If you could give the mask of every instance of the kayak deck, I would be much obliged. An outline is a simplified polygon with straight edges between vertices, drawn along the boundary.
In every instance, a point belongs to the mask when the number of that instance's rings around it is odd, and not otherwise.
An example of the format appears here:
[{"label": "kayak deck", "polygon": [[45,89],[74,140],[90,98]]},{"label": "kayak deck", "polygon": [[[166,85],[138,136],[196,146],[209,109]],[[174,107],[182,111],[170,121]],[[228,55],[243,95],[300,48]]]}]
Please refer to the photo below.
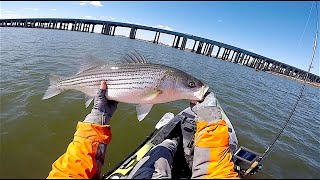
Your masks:
[{"label": "kayak deck", "polygon": [[[102,179],[109,179],[120,178],[128,175],[133,168],[143,157],[146,154],[155,146],[161,143],[166,139],[170,139],[174,138],[179,140],[176,153],[175,153],[172,165],[172,178],[177,178],[182,179],[187,178],[191,178],[192,172],[193,151],[194,149],[193,142],[194,136],[196,129],[196,125],[195,121],[196,115],[191,111],[190,107],[188,107],[172,118],[169,123],[164,126],[159,130],[155,130],[131,153],[121,162],[116,166],[103,175]],[[227,122],[229,129],[230,148],[232,153],[237,149],[238,141],[234,130],[231,123],[226,115],[222,109],[222,115],[223,119]]]}]

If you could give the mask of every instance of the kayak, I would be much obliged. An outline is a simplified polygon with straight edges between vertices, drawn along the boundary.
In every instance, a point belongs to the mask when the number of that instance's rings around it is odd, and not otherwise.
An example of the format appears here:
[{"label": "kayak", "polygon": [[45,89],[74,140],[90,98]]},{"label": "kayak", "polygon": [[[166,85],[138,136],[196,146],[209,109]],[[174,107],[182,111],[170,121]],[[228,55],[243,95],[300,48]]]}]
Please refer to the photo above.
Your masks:
[{"label": "kayak", "polygon": [[[181,145],[178,146],[172,165],[172,178],[186,178],[190,179],[192,174],[193,148],[194,150],[193,142],[196,129],[196,125],[195,121],[196,115],[192,112],[190,107],[187,107],[175,116],[171,113],[166,113],[159,121],[156,126],[156,129],[147,136],[145,140],[132,152],[122,161],[113,168],[103,175],[102,179],[118,179],[128,175],[137,163],[155,146],[167,139],[179,136]],[[234,129],[229,119],[217,101],[218,106],[222,109],[222,119],[224,119],[228,125],[230,150],[233,155],[238,149],[238,140]]]}]

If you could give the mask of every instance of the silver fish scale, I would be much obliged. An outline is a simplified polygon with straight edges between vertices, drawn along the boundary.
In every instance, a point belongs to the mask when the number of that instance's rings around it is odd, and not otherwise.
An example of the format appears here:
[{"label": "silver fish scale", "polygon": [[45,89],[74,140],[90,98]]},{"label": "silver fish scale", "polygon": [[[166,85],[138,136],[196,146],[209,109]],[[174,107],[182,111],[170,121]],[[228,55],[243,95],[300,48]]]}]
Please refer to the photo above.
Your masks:
[{"label": "silver fish scale", "polygon": [[82,86],[94,87],[99,86],[101,80],[106,80],[108,85],[108,89],[134,89],[155,88],[159,80],[162,76],[167,67],[159,65],[149,64],[129,64],[131,65],[123,64],[118,65],[108,65],[91,68],[80,73],[75,76],[61,80],[58,85],[62,88],[68,89],[76,86],[84,87]]}]

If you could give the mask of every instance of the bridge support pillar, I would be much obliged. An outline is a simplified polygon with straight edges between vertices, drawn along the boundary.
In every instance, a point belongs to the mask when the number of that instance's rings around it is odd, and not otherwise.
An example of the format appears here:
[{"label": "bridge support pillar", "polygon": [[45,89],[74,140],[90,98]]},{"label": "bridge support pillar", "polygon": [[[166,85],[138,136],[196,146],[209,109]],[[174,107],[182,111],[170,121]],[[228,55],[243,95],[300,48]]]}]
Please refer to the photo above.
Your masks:
[{"label": "bridge support pillar", "polygon": [[[137,30],[137,28],[133,26],[132,25],[129,37],[131,39],[135,39]],[[155,43],[158,31],[157,33],[156,31],[155,40],[154,38],[154,43]]]},{"label": "bridge support pillar", "polygon": [[252,56],[252,60],[250,62],[248,66],[252,68],[253,68],[253,64],[255,63],[256,57]]},{"label": "bridge support pillar", "polygon": [[105,30],[105,34],[107,35],[111,35],[111,26],[108,24],[107,23]]},{"label": "bridge support pillar", "polygon": [[79,22],[77,24],[77,30],[75,31],[81,31],[82,24],[83,23]]},{"label": "bridge support pillar", "polygon": [[182,37],[178,36],[175,36],[172,47],[177,48],[178,48],[180,42],[180,38]]},{"label": "bridge support pillar", "polygon": [[194,45],[191,52],[194,52],[195,51],[195,47],[197,42],[196,40],[194,43]]},{"label": "bridge support pillar", "polygon": [[243,60],[246,55],[247,54],[243,53],[242,54],[240,58],[238,63],[242,65],[243,61]]},{"label": "bridge support pillar", "polygon": [[200,53],[203,55],[205,55],[208,47],[208,43],[205,43],[203,50],[204,51]]},{"label": "bridge support pillar", "polygon": [[243,65],[248,66],[249,61],[251,56],[250,55],[246,55],[246,57],[245,57]]},{"label": "bridge support pillar", "polygon": [[233,62],[236,63],[238,63],[240,56],[242,53],[241,52],[237,52],[237,53]]},{"label": "bridge support pillar", "polygon": [[90,32],[90,28],[91,24],[87,24],[87,27],[86,32]]},{"label": "bridge support pillar", "polygon": [[156,31],[155,36],[153,42],[154,43],[158,42],[157,41],[158,35],[158,31]]},{"label": "bridge support pillar", "polygon": [[76,22],[72,23],[71,31],[75,31],[75,26]]},{"label": "bridge support pillar", "polygon": [[219,48],[217,53],[215,57],[216,58],[218,58],[221,48],[222,47],[218,46]]},{"label": "bridge support pillar", "polygon": [[196,53],[199,54],[201,54],[204,42],[200,41],[199,42]]},{"label": "bridge support pillar", "polygon": [[80,22],[77,22],[75,25],[75,31],[79,31],[80,27]]},{"label": "bridge support pillar", "polygon": [[111,30],[111,25],[110,25],[107,23],[106,22],[103,26],[101,33],[107,35],[112,35],[110,34]]},{"label": "bridge support pillar", "polygon": [[278,64],[277,71],[275,72],[280,73],[281,73],[281,67],[282,69],[281,65]]},{"label": "bridge support pillar", "polygon": [[212,56],[212,52],[214,47],[213,43],[212,45],[211,43],[208,51],[206,55],[210,57]]},{"label": "bridge support pillar", "polygon": [[182,42],[180,49],[183,50],[185,50],[186,45],[187,41],[187,38],[185,37],[183,37]]},{"label": "bridge support pillar", "polygon": [[258,70],[262,70],[262,68],[263,60],[261,59],[259,59],[259,64],[258,62],[257,68]]},{"label": "bridge support pillar", "polygon": [[156,43],[158,44],[159,42],[160,34],[162,33],[158,32],[158,35],[156,39]]},{"label": "bridge support pillar", "polygon": [[91,33],[94,33],[95,24],[92,24],[92,28]]},{"label": "bridge support pillar", "polygon": [[57,29],[61,30],[62,28],[63,23],[61,22],[59,22],[59,28]]},{"label": "bridge support pillar", "polygon": [[231,57],[230,62],[232,62],[235,54],[236,54],[236,51],[233,50],[233,53]]},{"label": "bridge support pillar", "polygon": [[246,55],[243,61],[243,65],[247,66],[245,65],[247,64],[249,59],[250,59],[250,55],[246,54]]},{"label": "bridge support pillar", "polygon": [[117,26],[113,26],[113,30],[112,35],[113,37],[115,35],[115,31]]},{"label": "bridge support pillar", "polygon": [[238,52],[235,60],[234,63],[239,63],[241,58],[243,55],[243,54],[244,53]]},{"label": "bridge support pillar", "polygon": [[270,70],[272,72],[274,72],[275,68],[275,64],[273,63],[271,63]]},{"label": "bridge support pillar", "polygon": [[254,64],[254,68],[257,69],[258,69],[259,63],[260,63],[260,59],[257,58]]},{"label": "bridge support pillar", "polygon": [[231,49],[229,49],[225,48],[222,56],[222,60],[228,60],[229,55],[231,51]]},{"label": "bridge support pillar", "polygon": [[82,23],[81,22],[81,26],[80,31],[83,32],[84,32],[86,24]]}]

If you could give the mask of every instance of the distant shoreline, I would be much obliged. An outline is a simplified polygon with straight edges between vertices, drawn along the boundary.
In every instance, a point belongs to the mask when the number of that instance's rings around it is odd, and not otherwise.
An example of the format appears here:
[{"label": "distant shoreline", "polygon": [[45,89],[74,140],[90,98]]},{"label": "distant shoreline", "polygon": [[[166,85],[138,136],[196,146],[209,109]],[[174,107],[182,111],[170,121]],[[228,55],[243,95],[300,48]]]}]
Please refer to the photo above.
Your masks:
[{"label": "distant shoreline", "polygon": [[[277,73],[269,71],[267,71],[267,72],[272,74],[281,76],[286,78],[295,80],[301,82],[299,83],[303,83],[303,80],[296,78],[292,77]],[[306,84],[319,88],[320,88],[320,83],[310,82],[306,81]]]}]

